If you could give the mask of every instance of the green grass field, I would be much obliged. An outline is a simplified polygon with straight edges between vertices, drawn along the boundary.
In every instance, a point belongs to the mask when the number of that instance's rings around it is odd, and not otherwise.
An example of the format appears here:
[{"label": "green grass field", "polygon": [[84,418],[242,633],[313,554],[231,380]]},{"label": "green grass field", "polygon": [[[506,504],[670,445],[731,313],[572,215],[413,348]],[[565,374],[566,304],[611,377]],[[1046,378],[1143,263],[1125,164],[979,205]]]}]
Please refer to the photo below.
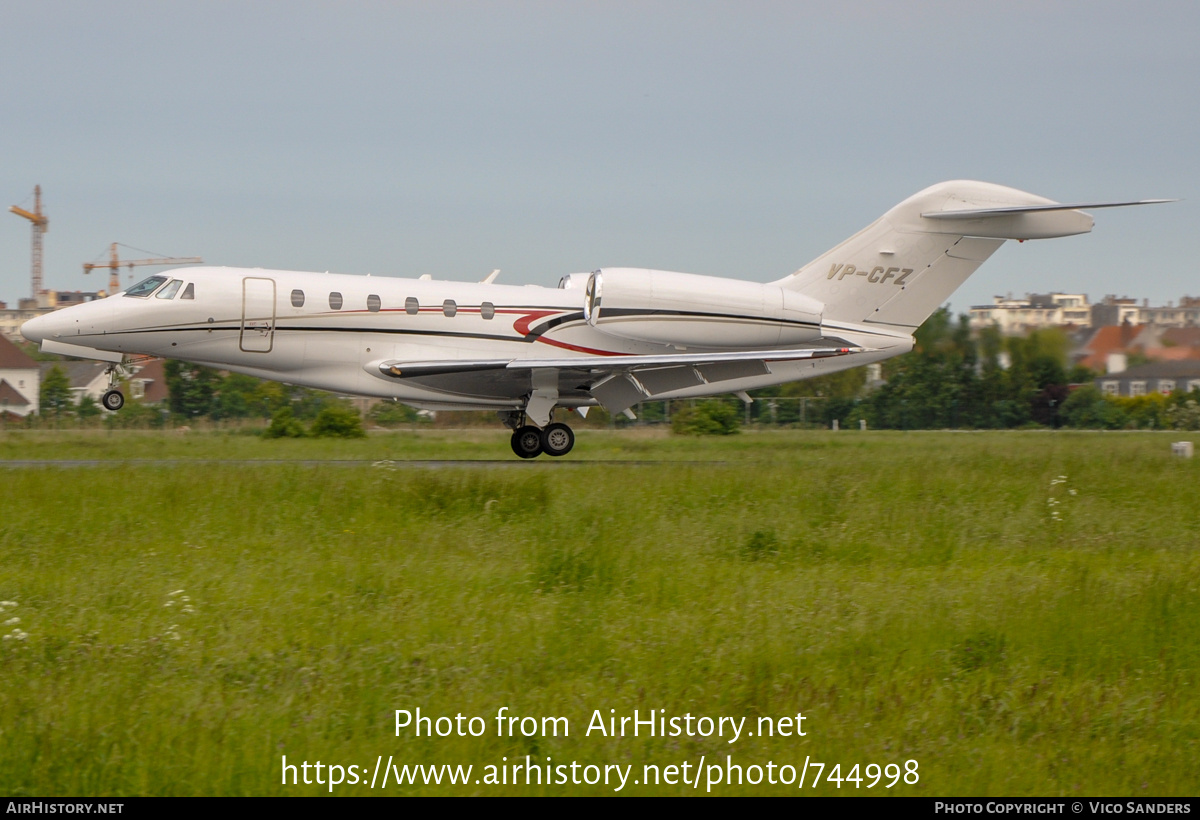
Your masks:
[{"label": "green grass field", "polygon": [[[560,461],[517,462],[502,431],[400,432],[353,442],[275,440],[218,433],[0,433],[0,602],[0,691],[0,792],[12,795],[328,794],[328,785],[283,785],[282,760],[358,767],[367,782],[376,763],[473,765],[468,785],[338,785],[333,794],[613,794],[613,785],[475,785],[487,766],[522,762],[633,766],[623,794],[705,793],[707,784],[637,785],[646,765],[738,764],[858,766],[918,763],[918,783],[854,782],[789,785],[720,784],[713,794],[1195,795],[1200,749],[1200,461],[1171,458],[1170,442],[1188,434],[769,432],[706,440],[635,431],[580,431],[576,451]],[[584,737],[592,714],[631,716],[743,716],[754,737]],[[395,709],[485,718],[483,737],[396,737]],[[495,715],[502,706],[515,716],[568,717],[570,736],[497,737]],[[759,737],[756,720],[804,714],[805,737]],[[404,464],[411,459],[495,459],[504,466]],[[18,459],[85,459],[86,466],[4,466]]]}]

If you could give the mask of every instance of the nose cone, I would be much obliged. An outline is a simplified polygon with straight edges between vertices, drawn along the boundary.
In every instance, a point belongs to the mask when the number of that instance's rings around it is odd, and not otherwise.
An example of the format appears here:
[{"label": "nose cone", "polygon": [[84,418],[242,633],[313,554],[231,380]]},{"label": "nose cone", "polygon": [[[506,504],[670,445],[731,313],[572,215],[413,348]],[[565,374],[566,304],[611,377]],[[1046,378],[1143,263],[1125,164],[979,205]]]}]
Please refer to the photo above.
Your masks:
[{"label": "nose cone", "polygon": [[49,341],[86,345],[92,345],[97,334],[103,334],[109,325],[112,317],[112,306],[110,300],[106,299],[86,303],[50,312],[26,321],[19,330],[26,339],[40,344]]},{"label": "nose cone", "polygon": [[21,325],[20,330],[21,334],[28,340],[39,344],[47,338],[51,333],[51,326],[53,322],[53,314],[46,314],[28,320]]}]

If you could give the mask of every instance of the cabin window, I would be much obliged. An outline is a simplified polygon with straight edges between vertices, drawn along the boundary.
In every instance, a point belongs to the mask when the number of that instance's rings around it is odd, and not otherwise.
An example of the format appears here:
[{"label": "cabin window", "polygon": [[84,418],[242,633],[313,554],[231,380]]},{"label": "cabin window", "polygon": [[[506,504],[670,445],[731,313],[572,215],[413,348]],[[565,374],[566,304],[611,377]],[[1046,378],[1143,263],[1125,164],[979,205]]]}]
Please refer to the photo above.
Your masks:
[{"label": "cabin window", "polygon": [[167,286],[163,288],[156,294],[156,298],[163,299],[173,299],[183,284],[181,280],[172,280]]},{"label": "cabin window", "polygon": [[180,297],[181,300],[194,300],[194,283],[188,283]]},{"label": "cabin window", "polygon": [[166,277],[156,275],[143,280],[126,290],[124,295],[133,297],[146,298],[163,283],[166,281]]},{"label": "cabin window", "polygon": [[419,311],[419,302],[417,298],[413,297],[408,297],[405,302],[405,310],[408,315],[417,315]]},{"label": "cabin window", "polygon": [[443,312],[446,317],[453,317],[456,315],[457,307],[455,301],[451,299],[446,299],[443,304]]},{"label": "cabin window", "polygon": [[343,298],[341,293],[337,292],[331,292],[329,296],[329,305],[332,310],[340,310],[343,305]]},{"label": "cabin window", "polygon": [[486,320],[490,320],[494,318],[495,310],[493,303],[489,302],[484,302],[481,304],[480,313],[482,318]]},{"label": "cabin window", "polygon": [[378,312],[381,307],[381,297],[375,294],[370,294],[367,298],[367,307],[370,312]]},{"label": "cabin window", "polygon": [[293,289],[291,292],[291,303],[293,307],[298,308],[304,307],[305,299],[305,295],[303,290],[299,289]]}]

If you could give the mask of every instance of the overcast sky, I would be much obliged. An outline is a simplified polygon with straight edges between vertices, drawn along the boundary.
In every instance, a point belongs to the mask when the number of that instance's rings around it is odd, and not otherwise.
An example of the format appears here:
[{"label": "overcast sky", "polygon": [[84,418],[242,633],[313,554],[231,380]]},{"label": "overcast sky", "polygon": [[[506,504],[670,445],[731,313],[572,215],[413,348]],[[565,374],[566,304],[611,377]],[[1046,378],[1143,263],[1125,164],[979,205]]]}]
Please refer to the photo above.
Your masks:
[{"label": "overcast sky", "polygon": [[[1184,196],[1185,202],[1098,212],[1092,235],[1005,246],[951,298],[956,311],[999,294],[1052,291],[1126,294],[1159,302],[1200,293],[1193,239],[1200,199],[1200,3],[1190,2],[645,2],[89,2],[0,3],[0,205],[27,204],[40,183],[51,228],[45,239],[46,286],[66,290],[103,288],[107,272],[81,274],[114,240],[159,254],[204,256],[206,263],[475,280],[500,267],[503,282],[553,285],[563,273],[624,264],[766,281],[788,274],[921,188],[944,179],[974,178],[1017,187],[1061,201]],[[29,222],[0,211],[0,298],[12,303],[29,292]]]}]

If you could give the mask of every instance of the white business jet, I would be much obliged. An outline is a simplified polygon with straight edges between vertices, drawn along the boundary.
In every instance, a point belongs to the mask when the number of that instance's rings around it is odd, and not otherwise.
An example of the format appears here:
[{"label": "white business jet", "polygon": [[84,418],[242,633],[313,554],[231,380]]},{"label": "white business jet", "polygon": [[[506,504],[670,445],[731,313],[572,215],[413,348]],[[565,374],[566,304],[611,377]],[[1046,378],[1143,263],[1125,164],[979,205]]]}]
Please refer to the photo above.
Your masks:
[{"label": "white business jet", "polygon": [[838,371],[905,353],[913,347],[913,331],[1005,241],[1058,237],[1090,232],[1094,220],[1080,210],[1164,201],[1063,204],[1011,188],[972,180],[935,184],[900,203],[864,229],[789,276],[767,284],[674,272],[629,268],[607,268],[564,276],[556,288],[494,284],[495,273],[480,283],[220,267],[197,267],[152,276],[115,295],[29,320],[21,332],[48,352],[111,362],[111,382],[102,404],[115,411],[125,402],[116,386],[122,361],[133,355],[160,356],[333,392],[385,398],[428,410],[494,409],[512,433],[512,450],[522,458],[566,455],[575,443],[570,426],[553,420],[556,408],[586,413],[593,405],[626,415],[640,401],[732,393],[749,402],[746,391]]}]

